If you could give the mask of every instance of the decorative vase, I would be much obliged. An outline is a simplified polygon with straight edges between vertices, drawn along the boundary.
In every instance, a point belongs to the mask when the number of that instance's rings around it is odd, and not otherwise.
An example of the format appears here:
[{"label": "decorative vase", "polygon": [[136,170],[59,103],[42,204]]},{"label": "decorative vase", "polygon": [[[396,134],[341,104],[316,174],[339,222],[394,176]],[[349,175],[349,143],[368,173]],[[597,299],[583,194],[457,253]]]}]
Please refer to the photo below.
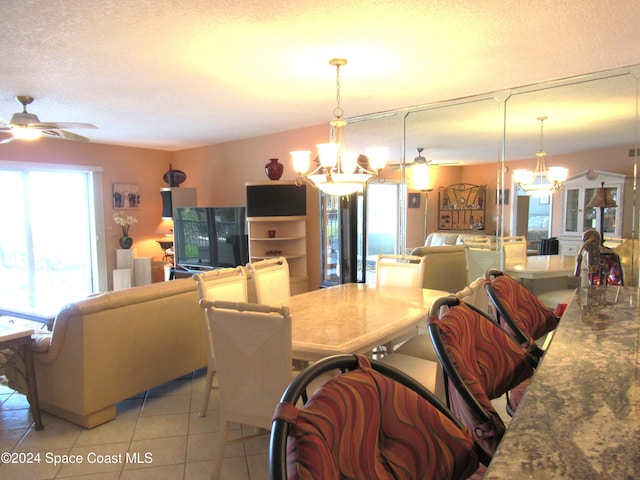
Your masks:
[{"label": "decorative vase", "polygon": [[283,165],[279,163],[277,158],[270,159],[270,161],[265,166],[265,171],[268,178],[275,181],[280,179],[283,173],[284,167]]},{"label": "decorative vase", "polygon": [[119,241],[120,245],[123,249],[127,249],[131,248],[133,242],[132,238],[126,235],[120,237]]}]

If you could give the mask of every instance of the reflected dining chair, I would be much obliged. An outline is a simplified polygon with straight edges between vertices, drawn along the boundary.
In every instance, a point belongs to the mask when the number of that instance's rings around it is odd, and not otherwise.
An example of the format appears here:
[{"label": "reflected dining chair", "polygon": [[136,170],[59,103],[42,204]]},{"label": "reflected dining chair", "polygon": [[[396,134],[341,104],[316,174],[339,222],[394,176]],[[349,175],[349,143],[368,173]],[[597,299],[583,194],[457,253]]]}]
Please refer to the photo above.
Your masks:
[{"label": "reflected dining chair", "polygon": [[[196,281],[200,300],[214,301],[215,300],[222,300],[234,302],[248,302],[248,294],[247,279],[245,269],[241,267],[217,269],[194,275],[192,278]],[[202,417],[206,416],[211,391],[213,387],[213,382],[216,370],[216,364],[211,330],[207,315],[203,311],[205,338],[207,346],[208,357],[207,376],[203,398],[199,414]]]},{"label": "reflected dining chair", "polygon": [[273,413],[283,392],[294,376],[292,369],[291,338],[291,318],[288,306],[274,307],[265,305],[231,302],[201,300],[200,304],[208,317],[215,350],[220,391],[220,428],[215,447],[212,478],[216,480],[220,477],[230,423],[234,422],[270,430]]},{"label": "reflected dining chair", "polygon": [[[476,440],[492,457],[506,429],[505,425],[491,401],[511,391],[515,393],[507,398],[507,409],[510,414],[516,409],[534,371],[534,361],[527,352],[512,340],[507,333],[478,310],[452,297],[444,297],[434,302],[429,320],[429,332],[446,377],[447,397],[451,410],[463,424],[470,428]],[[440,319],[437,313],[443,305],[449,307]]]},{"label": "reflected dining chair", "polygon": [[262,304],[278,306],[288,304],[291,293],[289,267],[285,257],[278,257],[271,259],[267,259],[256,262],[248,263],[246,266],[250,274],[252,285],[255,291],[256,301],[258,304]]},{"label": "reflected dining chair", "polygon": [[[269,480],[349,478],[370,479],[376,478],[417,479],[466,479],[475,474],[481,476],[490,459],[472,439],[471,432],[439,401],[425,388],[410,377],[391,367],[360,355],[344,355],[328,357],[317,362],[300,373],[285,390],[274,416],[269,449]],[[323,383],[306,403],[300,406],[300,400],[312,381],[328,372],[337,370],[342,373]]]},{"label": "reflected dining chair", "polygon": [[498,270],[490,270],[486,272],[485,288],[494,311],[494,318],[512,337],[515,341],[540,360],[543,352],[535,342],[554,330],[558,323],[559,318],[532,293],[525,288],[520,282]]},{"label": "reflected dining chair", "polygon": [[401,286],[422,288],[425,271],[425,267],[426,257],[422,256],[383,254],[378,254],[376,261],[376,286]]},{"label": "reflected dining chair", "polygon": [[483,277],[488,268],[496,268],[499,263],[499,251],[495,243],[479,244],[465,242],[464,246],[467,275],[467,284],[471,284],[477,277]]},{"label": "reflected dining chair", "polygon": [[507,236],[499,239],[499,244],[503,250],[505,264],[517,264],[526,262],[528,243],[525,236]]}]

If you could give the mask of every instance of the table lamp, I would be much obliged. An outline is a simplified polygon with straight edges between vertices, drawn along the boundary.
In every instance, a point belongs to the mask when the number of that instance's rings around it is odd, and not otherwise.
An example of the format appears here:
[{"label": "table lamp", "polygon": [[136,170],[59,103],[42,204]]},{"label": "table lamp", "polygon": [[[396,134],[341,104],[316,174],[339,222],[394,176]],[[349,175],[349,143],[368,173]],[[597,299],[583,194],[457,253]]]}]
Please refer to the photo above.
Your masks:
[{"label": "table lamp", "polygon": [[589,208],[600,208],[600,224],[599,229],[601,240],[601,244],[604,244],[604,212],[605,208],[612,208],[617,207],[617,203],[613,198],[610,192],[604,186],[604,182],[601,182],[601,187],[596,189],[593,196],[586,207]]}]

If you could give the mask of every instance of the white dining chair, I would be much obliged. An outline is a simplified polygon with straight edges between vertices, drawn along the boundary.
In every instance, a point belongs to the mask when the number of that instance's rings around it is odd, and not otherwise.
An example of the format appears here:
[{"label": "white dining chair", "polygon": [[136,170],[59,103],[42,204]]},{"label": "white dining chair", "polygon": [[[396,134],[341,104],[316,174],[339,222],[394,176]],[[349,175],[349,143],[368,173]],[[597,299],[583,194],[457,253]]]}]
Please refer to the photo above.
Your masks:
[{"label": "white dining chair", "polygon": [[215,446],[212,479],[220,479],[229,426],[233,422],[269,430],[275,409],[283,392],[294,376],[292,369],[291,336],[291,317],[287,306],[276,307],[256,304],[202,300],[200,304],[208,318],[215,350],[220,393],[220,428]]},{"label": "white dining chair", "polygon": [[413,287],[422,288],[425,272],[425,268],[426,257],[421,256],[386,254],[378,254],[376,261],[376,285],[381,286],[392,286]]},{"label": "white dining chair", "polygon": [[288,304],[291,293],[289,267],[286,258],[282,257],[278,257],[271,259],[267,259],[246,264],[255,293],[256,301],[258,304],[262,304],[278,306]]},{"label": "white dining chair", "polygon": [[469,244],[465,243],[464,247],[467,276],[467,285],[471,284],[477,277],[484,277],[485,272],[490,268],[496,268],[499,263],[499,252],[496,244]]},{"label": "white dining chair", "polygon": [[[248,288],[246,272],[244,268],[240,266],[232,268],[217,269],[194,275],[193,277],[197,284],[200,300],[212,301],[217,300],[246,303],[248,300]],[[207,410],[216,370],[216,361],[214,351],[212,334],[207,314],[203,311],[205,338],[207,346],[208,357],[207,376],[204,393],[200,410],[200,416],[205,417]]]},{"label": "white dining chair", "polygon": [[517,264],[526,262],[528,243],[525,236],[507,236],[500,239],[500,244],[503,250],[505,264]]},{"label": "white dining chair", "polygon": [[[387,254],[378,254],[376,258],[376,287],[390,286],[397,287],[409,287],[422,288],[424,279],[426,257],[422,256]],[[417,328],[414,334],[408,334],[403,337],[397,339],[392,343],[388,343],[377,348],[373,353],[391,353],[395,345],[405,342],[419,332]]]}]

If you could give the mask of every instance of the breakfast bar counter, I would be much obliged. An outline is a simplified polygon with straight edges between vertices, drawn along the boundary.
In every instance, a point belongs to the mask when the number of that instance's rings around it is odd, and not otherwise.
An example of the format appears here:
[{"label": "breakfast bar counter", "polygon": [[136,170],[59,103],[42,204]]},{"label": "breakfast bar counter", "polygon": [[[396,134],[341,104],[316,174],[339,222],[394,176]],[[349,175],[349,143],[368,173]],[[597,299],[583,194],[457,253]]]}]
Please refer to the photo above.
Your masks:
[{"label": "breakfast bar counter", "polygon": [[637,287],[592,286],[579,289],[563,315],[553,339],[501,443],[485,476],[485,480],[540,479],[640,479],[640,324],[638,308],[639,292]]}]

